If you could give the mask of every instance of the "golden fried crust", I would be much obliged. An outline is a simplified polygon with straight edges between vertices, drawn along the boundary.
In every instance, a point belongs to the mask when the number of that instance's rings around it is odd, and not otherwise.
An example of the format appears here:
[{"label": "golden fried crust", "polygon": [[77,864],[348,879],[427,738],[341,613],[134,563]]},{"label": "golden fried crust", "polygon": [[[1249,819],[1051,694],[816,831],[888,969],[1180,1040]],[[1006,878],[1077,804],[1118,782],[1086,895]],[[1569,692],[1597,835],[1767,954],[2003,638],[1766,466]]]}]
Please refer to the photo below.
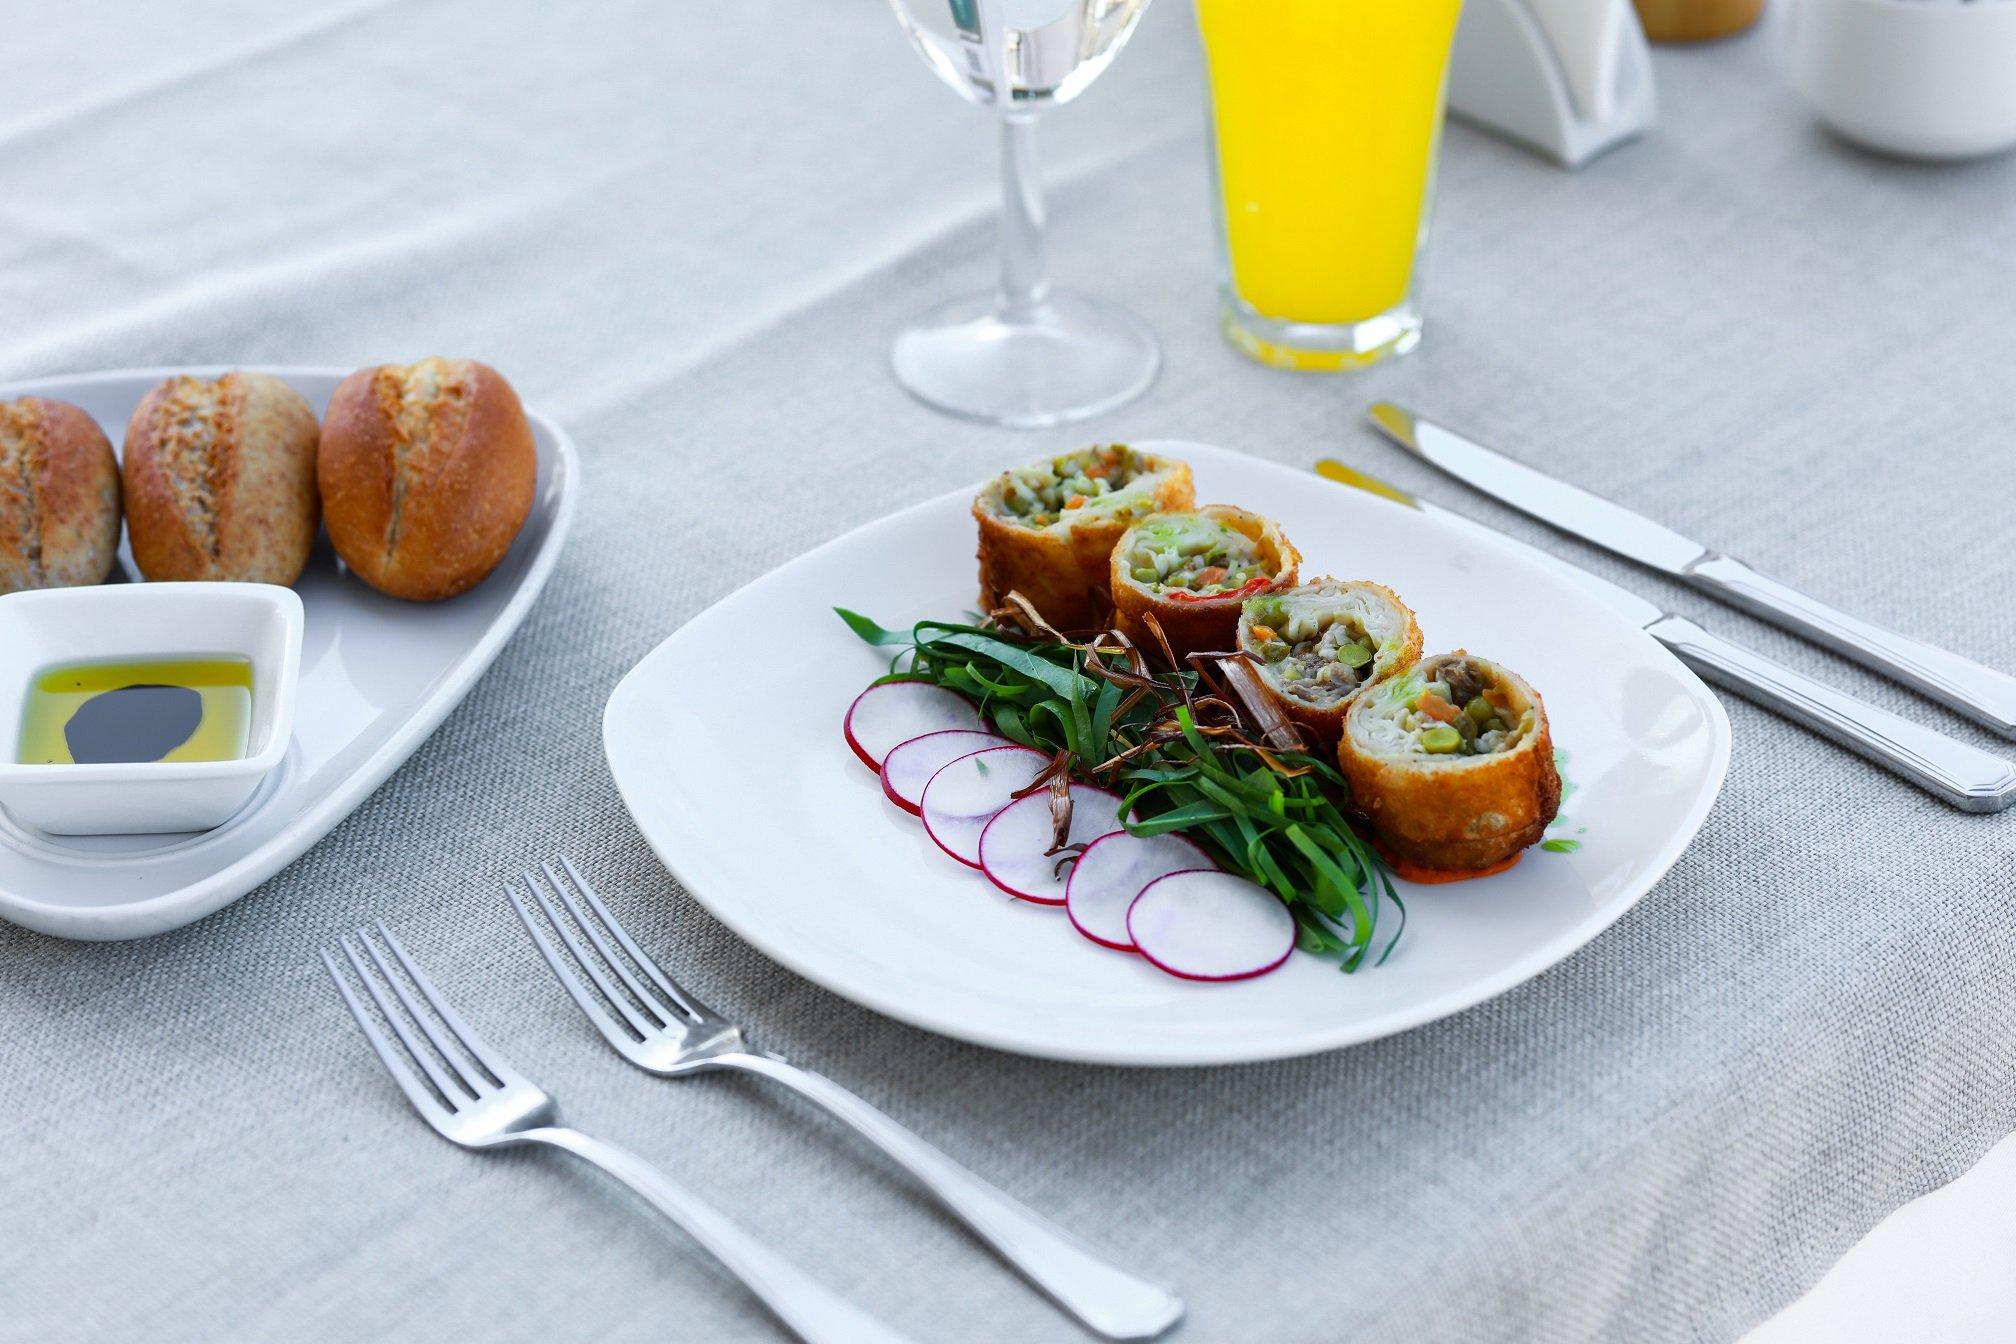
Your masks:
[{"label": "golden fried crust", "polygon": [[149,580],[215,580],[293,584],[306,565],[319,521],[315,473],[319,430],[312,410],[300,394],[276,377],[235,371],[215,380],[173,376],[151,390],[134,412],[128,428],[123,467],[125,505],[134,559]]},{"label": "golden fried crust", "polygon": [[1355,806],[1365,817],[1377,840],[1393,854],[1427,868],[1469,872],[1496,864],[1539,841],[1558,811],[1562,791],[1544,705],[1532,687],[1500,666],[1499,677],[1529,698],[1535,710],[1536,727],[1509,752],[1466,758],[1381,757],[1364,748],[1352,727],[1358,715],[1370,710],[1370,697],[1356,699],[1339,748],[1338,758]]},{"label": "golden fried crust", "polygon": [[530,511],[536,488],[536,446],[517,394],[499,372],[476,361],[426,359],[412,365],[363,368],[339,383],[326,415],[318,474],[330,538],[348,567],[373,588],[405,600],[430,601],[453,597],[480,582],[501,562]]},{"label": "golden fried crust", "polygon": [[[1407,618],[1402,647],[1390,665],[1346,697],[1331,706],[1317,706],[1283,693],[1270,677],[1260,676],[1255,680],[1290,720],[1302,728],[1320,753],[1335,751],[1341,739],[1350,706],[1370,687],[1379,684],[1412,667],[1419,660],[1423,644],[1422,634],[1413,612],[1392,589],[1369,581],[1351,581],[1351,587],[1371,589],[1386,597]],[[1249,623],[1242,618],[1237,625],[1237,647],[1242,651],[1258,655],[1249,636]],[[1327,577],[1306,581],[1313,584],[1332,582]]]},{"label": "golden fried crust", "polygon": [[32,589],[96,584],[107,578],[115,562],[121,518],[118,462],[105,435],[86,413],[69,403],[26,396],[14,402],[0,402],[0,594]]},{"label": "golden fried crust", "polygon": [[[978,527],[978,554],[981,611],[994,611],[1009,592],[1020,592],[1053,627],[1061,631],[1105,630],[1113,612],[1108,573],[1113,548],[1130,524],[1095,514],[1038,531],[984,509],[982,495],[971,508]],[[1194,482],[1188,463],[1150,455],[1144,459],[1149,470],[1168,472],[1154,493],[1157,511],[1182,510],[1194,505]]]},{"label": "golden fried crust", "polygon": [[[1124,534],[1115,544],[1109,556],[1110,583],[1115,600],[1115,625],[1122,633],[1159,662],[1162,643],[1153,636],[1144,617],[1152,613],[1167,639],[1180,668],[1187,655],[1194,652],[1227,652],[1234,648],[1244,596],[1185,601],[1158,595],[1134,579],[1121,558],[1131,543]],[[1254,540],[1261,556],[1276,567],[1276,578],[1264,592],[1295,586],[1300,555],[1277,524],[1261,516],[1229,505],[1208,505],[1193,511],[1218,519]],[[1135,525],[1144,526],[1155,520],[1152,516]]]}]

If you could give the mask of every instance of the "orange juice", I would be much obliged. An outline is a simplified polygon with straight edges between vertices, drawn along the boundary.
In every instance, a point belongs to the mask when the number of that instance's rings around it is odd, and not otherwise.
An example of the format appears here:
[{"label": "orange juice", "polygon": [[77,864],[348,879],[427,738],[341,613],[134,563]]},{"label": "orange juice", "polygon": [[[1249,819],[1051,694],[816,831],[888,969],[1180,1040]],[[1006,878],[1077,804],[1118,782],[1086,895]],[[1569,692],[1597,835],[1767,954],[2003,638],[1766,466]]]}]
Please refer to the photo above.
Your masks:
[{"label": "orange juice", "polygon": [[1414,345],[1420,326],[1413,295],[1441,125],[1448,58],[1462,0],[1198,0],[1197,8],[1209,65],[1226,270],[1227,331],[1237,345],[1267,362],[1310,368],[1350,367]]}]

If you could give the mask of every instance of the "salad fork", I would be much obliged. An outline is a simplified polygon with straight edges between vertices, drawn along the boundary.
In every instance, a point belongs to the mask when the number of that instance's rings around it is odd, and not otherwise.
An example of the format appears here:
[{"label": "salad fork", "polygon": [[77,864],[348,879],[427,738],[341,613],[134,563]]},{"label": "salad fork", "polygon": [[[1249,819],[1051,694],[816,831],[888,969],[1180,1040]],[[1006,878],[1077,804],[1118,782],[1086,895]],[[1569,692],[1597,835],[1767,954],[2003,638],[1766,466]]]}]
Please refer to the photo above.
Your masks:
[{"label": "salad fork", "polygon": [[[375,928],[391,960],[364,929],[355,934],[364,956],[346,935],[341,950],[370,1000],[399,1043],[395,1046],[377,1025],[328,951],[321,958],[367,1041],[406,1097],[433,1129],[461,1147],[482,1151],[522,1145],[548,1145],[581,1158],[616,1178],[689,1235],[741,1281],[806,1344],[907,1344],[906,1338],[845,1300],[763,1245],[708,1204],[682,1189],[634,1154],[559,1124],[554,1097],[526,1078],[475,1033],[434,986],[381,919]],[[430,1018],[393,968],[393,962],[434,1012]]]},{"label": "salad fork", "polygon": [[517,889],[506,887],[512,906],[560,984],[610,1045],[632,1063],[658,1076],[677,1078],[714,1070],[741,1070],[780,1082],[844,1122],[908,1172],[943,1206],[1022,1274],[1091,1330],[1113,1340],[1153,1340],[1181,1318],[1184,1303],[1170,1290],[1112,1265],[1067,1232],[978,1177],[839,1084],[770,1053],[748,1049],[739,1027],[697,1000],[641,949],[571,862],[562,855],[558,872],[550,862],[519,877],[567,953],[563,956]]}]

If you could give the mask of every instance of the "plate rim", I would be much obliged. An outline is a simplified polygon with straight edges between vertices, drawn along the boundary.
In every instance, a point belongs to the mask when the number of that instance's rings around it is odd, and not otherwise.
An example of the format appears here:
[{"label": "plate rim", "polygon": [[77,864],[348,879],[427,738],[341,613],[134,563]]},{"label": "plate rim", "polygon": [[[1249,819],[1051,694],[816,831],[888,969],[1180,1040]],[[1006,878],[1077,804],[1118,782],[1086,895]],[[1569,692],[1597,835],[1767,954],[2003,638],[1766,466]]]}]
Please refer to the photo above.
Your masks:
[{"label": "plate rim", "polygon": [[[557,452],[552,488],[554,516],[516,591],[438,686],[359,769],[311,807],[299,812],[261,846],[229,865],[171,891],[123,903],[83,907],[57,905],[0,889],[0,917],[40,933],[82,941],[120,941],[152,936],[196,922],[249,893],[328,835],[417,751],[487,671],[543,591],[571,529],[581,491],[578,447],[560,424],[528,404],[525,415],[549,434]],[[216,377],[229,372],[255,372],[280,377],[345,378],[356,369],[342,366],[244,364],[129,367],[0,382],[0,400],[29,395],[60,397],[64,390],[132,379],[158,380],[177,375]]]},{"label": "plate rim", "polygon": [[[1604,607],[1603,618],[1634,637],[1675,673],[1706,716],[1712,738],[1709,765],[1684,816],[1650,860],[1642,888],[1627,899],[1613,899],[1519,958],[1421,1003],[1355,1021],[1320,1037],[1296,1036],[1273,1048],[1242,1043],[1133,1051],[1034,1045],[1005,1031],[975,1028],[910,1004],[872,983],[843,985],[810,967],[805,958],[752,930],[729,902],[726,909],[680,872],[661,835],[648,825],[619,763],[617,723],[622,705],[640,691],[652,668],[692,624],[783,571],[843,546],[862,533],[899,523],[913,515],[950,506],[964,508],[989,475],[973,485],[959,487],[868,520],[776,566],[723,595],[672,630],[623,675],[605,702],[602,723],[603,752],[619,795],[636,828],[663,866],[706,911],[761,954],[789,971],[872,1011],[941,1036],[1023,1056],[1075,1063],[1131,1067],[1200,1067],[1264,1062],[1322,1054],[1409,1031],[1488,1002],[1566,960],[1593,941],[1646,898],[1692,844],[1722,794],[1732,750],[1732,733],[1723,702],[1703,680],[1653,637]],[[1472,533],[1311,473],[1309,481],[1406,513],[1420,525],[1466,538],[1530,566],[1534,563],[1517,541],[1488,532]],[[1197,450],[1294,472],[1294,466],[1192,439],[1130,440],[1141,448],[1194,455]]]}]

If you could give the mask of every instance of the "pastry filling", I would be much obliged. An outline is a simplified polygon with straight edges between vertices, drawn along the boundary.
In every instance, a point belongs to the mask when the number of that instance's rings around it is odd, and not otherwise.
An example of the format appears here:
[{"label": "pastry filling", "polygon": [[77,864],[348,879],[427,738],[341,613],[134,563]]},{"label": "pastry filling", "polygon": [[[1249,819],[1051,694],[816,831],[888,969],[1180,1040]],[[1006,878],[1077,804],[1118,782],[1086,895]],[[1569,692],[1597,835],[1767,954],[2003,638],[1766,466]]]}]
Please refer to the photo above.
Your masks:
[{"label": "pastry filling", "polygon": [[1004,473],[993,512],[1036,530],[1082,516],[1096,516],[1104,520],[1131,520],[1153,512],[1155,487],[1163,475],[1145,455],[1129,447],[1115,444],[1088,448]]},{"label": "pastry filling", "polygon": [[1533,705],[1516,702],[1490,662],[1465,655],[1436,660],[1392,681],[1363,723],[1361,734],[1382,755],[1476,757],[1511,751],[1535,728]]},{"label": "pastry filling", "polygon": [[1134,529],[1124,563],[1134,581],[1163,596],[1179,600],[1242,597],[1264,590],[1274,581],[1278,565],[1262,555],[1259,545],[1250,537],[1217,518],[1198,514],[1172,514]]},{"label": "pastry filling", "polygon": [[1339,585],[1314,585],[1285,593],[1255,597],[1244,605],[1240,646],[1260,659],[1262,673],[1281,693],[1309,705],[1326,708],[1340,703],[1390,670],[1403,645],[1407,618],[1375,593]]}]

